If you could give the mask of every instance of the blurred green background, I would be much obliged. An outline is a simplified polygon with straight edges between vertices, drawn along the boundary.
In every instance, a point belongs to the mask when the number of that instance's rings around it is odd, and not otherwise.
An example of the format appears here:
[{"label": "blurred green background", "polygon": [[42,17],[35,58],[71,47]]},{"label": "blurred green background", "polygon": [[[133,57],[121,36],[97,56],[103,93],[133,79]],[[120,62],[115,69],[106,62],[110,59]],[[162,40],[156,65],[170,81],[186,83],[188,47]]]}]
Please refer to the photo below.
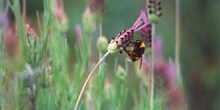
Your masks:
[{"label": "blurred green background", "polygon": [[[181,74],[183,78],[183,84],[185,89],[188,107],[189,110],[220,110],[220,38],[220,12],[219,14],[220,6],[220,0],[214,0],[210,1],[206,0],[180,0],[181,9],[180,13],[181,17],[181,60],[180,58],[181,66]],[[116,36],[121,30],[131,27],[133,23],[139,15],[140,10],[146,10],[145,0],[105,0],[105,5],[103,21],[103,34],[109,39]],[[170,58],[174,59],[175,43],[175,0],[161,0],[162,4],[162,10],[163,14],[161,19],[156,25],[156,35],[163,37],[163,50],[165,58]],[[87,0],[64,0],[64,5],[69,21],[69,29],[67,33],[68,43],[71,50],[72,50],[70,54],[72,55],[71,60],[74,61],[75,59],[73,51],[74,50],[73,45],[76,40],[76,34],[74,31],[75,26],[78,24],[82,25],[82,16],[87,5]],[[27,0],[27,16],[31,25],[36,24],[36,10],[43,11],[43,0]],[[113,68],[113,58],[118,57],[121,64],[124,65],[124,55],[115,54],[108,57],[107,60],[110,68]],[[137,83],[135,83],[138,78],[131,71],[128,76],[131,81],[127,86],[135,87]],[[96,45],[94,40],[93,52],[94,51],[92,55],[94,62],[98,61]],[[107,77],[111,77],[113,76],[108,74]],[[129,65],[133,68],[133,64]]]}]

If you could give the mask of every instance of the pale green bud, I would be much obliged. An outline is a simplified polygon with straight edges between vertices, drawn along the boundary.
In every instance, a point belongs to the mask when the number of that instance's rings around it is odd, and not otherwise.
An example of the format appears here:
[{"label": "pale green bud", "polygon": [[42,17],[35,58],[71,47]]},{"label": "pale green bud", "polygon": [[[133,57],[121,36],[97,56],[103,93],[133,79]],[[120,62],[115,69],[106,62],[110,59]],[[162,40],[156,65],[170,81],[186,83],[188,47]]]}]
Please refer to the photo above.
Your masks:
[{"label": "pale green bud", "polygon": [[110,43],[108,46],[108,50],[110,53],[114,53],[118,51],[117,45],[114,41],[114,43]]},{"label": "pale green bud", "polygon": [[127,75],[127,74],[124,68],[120,65],[119,65],[117,70],[116,75],[121,81],[122,79],[122,81],[126,79]]},{"label": "pale green bud", "polygon": [[158,22],[160,20],[160,16],[159,18],[156,14],[149,14],[148,16],[148,20],[152,22]]},{"label": "pale green bud", "polygon": [[104,36],[99,36],[97,40],[97,47],[99,50],[99,51],[103,52],[107,51],[108,43],[108,41],[106,37]]},{"label": "pale green bud", "polygon": [[83,15],[83,17],[82,21],[84,30],[89,33],[93,33],[95,31],[96,25],[95,15],[92,13],[91,12],[90,8],[87,7]]}]

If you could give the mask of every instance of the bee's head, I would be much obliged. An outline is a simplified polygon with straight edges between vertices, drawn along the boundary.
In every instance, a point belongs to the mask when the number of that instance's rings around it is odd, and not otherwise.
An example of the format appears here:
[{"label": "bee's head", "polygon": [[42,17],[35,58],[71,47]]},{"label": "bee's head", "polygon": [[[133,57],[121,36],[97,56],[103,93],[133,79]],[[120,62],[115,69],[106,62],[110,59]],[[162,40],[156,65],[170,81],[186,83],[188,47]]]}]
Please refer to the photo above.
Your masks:
[{"label": "bee's head", "polygon": [[142,41],[140,40],[136,40],[134,44],[135,44],[135,46],[139,47],[142,43]]}]

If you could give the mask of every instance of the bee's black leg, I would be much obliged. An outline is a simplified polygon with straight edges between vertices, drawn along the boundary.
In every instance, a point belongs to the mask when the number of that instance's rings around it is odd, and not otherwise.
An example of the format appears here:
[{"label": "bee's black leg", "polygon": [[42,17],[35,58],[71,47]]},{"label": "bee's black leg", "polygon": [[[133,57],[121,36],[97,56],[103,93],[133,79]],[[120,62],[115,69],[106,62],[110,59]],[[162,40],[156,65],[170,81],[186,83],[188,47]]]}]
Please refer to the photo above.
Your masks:
[{"label": "bee's black leg", "polygon": [[127,53],[128,53],[127,49],[125,48],[127,47],[123,47],[123,50]]}]

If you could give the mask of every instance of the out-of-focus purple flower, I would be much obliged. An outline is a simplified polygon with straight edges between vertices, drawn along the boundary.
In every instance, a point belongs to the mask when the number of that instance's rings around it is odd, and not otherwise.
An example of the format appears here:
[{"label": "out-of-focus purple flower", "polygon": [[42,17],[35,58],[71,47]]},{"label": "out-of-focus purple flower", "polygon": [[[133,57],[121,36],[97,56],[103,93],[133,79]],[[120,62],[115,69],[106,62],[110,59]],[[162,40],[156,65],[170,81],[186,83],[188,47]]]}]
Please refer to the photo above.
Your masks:
[{"label": "out-of-focus purple flower", "polygon": [[65,33],[68,29],[69,28],[68,19],[63,7],[63,0],[51,0],[51,7],[53,12],[55,16],[55,18],[57,22],[57,26],[60,31]]},{"label": "out-of-focus purple flower", "polygon": [[169,85],[168,90],[168,103],[169,101],[168,105],[169,103],[168,107],[170,107],[167,109],[172,110],[182,110],[182,109],[184,106],[184,102],[185,98],[184,100],[184,95],[182,91],[181,92],[181,88],[176,85]]},{"label": "out-of-focus purple flower", "polygon": [[142,41],[143,41],[146,47],[144,48],[151,48],[152,32],[152,28],[151,24],[148,24],[147,26],[141,29],[140,33],[142,37]]},{"label": "out-of-focus purple flower", "polygon": [[8,56],[10,57],[15,55],[17,50],[19,49],[18,46],[19,48],[18,36],[17,38],[16,31],[14,21],[12,21],[9,17],[13,15],[8,16],[10,15],[9,14],[7,15],[8,14],[4,12],[2,16],[2,20],[1,21],[3,25],[3,29],[4,41],[4,45],[7,55]]},{"label": "out-of-focus purple flower", "polygon": [[6,16],[7,16],[5,12],[3,12],[0,16],[0,24],[4,27],[8,26],[7,25],[7,21],[8,23]]},{"label": "out-of-focus purple flower", "polygon": [[156,60],[155,61],[155,66],[154,64],[155,67],[154,68],[156,73],[164,74],[167,67],[167,61],[166,63],[164,59],[158,59]]},{"label": "out-of-focus purple flower", "polygon": [[150,66],[149,62],[147,60],[146,56],[143,55],[142,58],[142,70],[144,73],[148,73],[149,72]]},{"label": "out-of-focus purple flower", "polygon": [[[148,24],[148,25],[142,28],[140,32],[142,37],[142,41],[145,43],[146,47],[147,48],[151,48],[151,45],[152,41],[151,43],[152,37],[152,28],[151,24]],[[153,48],[155,55],[156,59],[158,59],[162,57],[162,44],[163,46],[162,41],[163,40],[159,37],[156,37],[156,35],[153,41],[154,41],[154,50]]]},{"label": "out-of-focus purple flower", "polygon": [[[168,70],[167,67],[169,67],[167,63],[163,58],[162,51],[162,39],[159,37],[155,37],[154,42],[154,48],[155,62],[154,69],[156,70],[154,70],[156,73],[163,74],[163,77]],[[151,63],[148,63],[148,62],[145,56],[143,56],[142,61],[143,66],[144,70],[143,69],[144,73],[149,72],[149,69],[151,65]],[[142,32],[148,32],[145,29],[147,28],[143,29],[142,28]],[[148,41],[150,39],[149,37]],[[146,48],[148,48],[147,46]]]},{"label": "out-of-focus purple flower", "polygon": [[167,64],[164,72],[166,76],[168,81],[169,81],[170,84],[177,83],[176,80],[176,75],[177,75],[176,71],[177,73],[176,68],[176,64],[175,66],[174,62],[171,62],[167,63]]},{"label": "out-of-focus purple flower", "polygon": [[99,14],[102,14],[104,10],[104,0],[89,0],[89,7],[91,11]]},{"label": "out-of-focus purple flower", "polygon": [[82,43],[82,35],[81,26],[80,25],[76,25],[75,28],[75,30],[77,38],[77,43],[80,47]]},{"label": "out-of-focus purple flower", "polygon": [[162,47],[163,43],[162,45],[162,39],[159,37],[155,37],[154,42],[154,50],[153,48],[155,55],[156,59],[159,58],[163,57],[162,54]]},{"label": "out-of-focus purple flower", "polygon": [[166,91],[168,99],[168,106],[167,106],[169,110],[180,110],[183,106],[184,100],[183,95],[184,95],[181,89],[178,85],[178,83],[176,77],[176,65],[172,62],[171,61],[169,62],[165,61],[162,57],[161,59],[158,59],[155,63],[155,82],[156,87],[155,87],[158,92],[159,93],[163,95],[164,95],[165,91]]},{"label": "out-of-focus purple flower", "polygon": [[4,43],[7,55],[12,56],[14,56],[16,52],[16,51],[18,48],[18,38],[16,36],[15,31],[8,29],[9,30],[4,30]]},{"label": "out-of-focus purple flower", "polygon": [[155,66],[158,68],[155,68],[157,72],[158,73],[154,75],[160,75],[162,79],[159,80],[164,80],[166,82],[166,86],[165,90],[168,91],[168,100],[169,106],[168,104],[169,110],[179,110],[182,106],[183,108],[184,98],[183,100],[184,95],[181,89],[178,85],[178,83],[176,77],[177,73],[176,75],[176,64],[175,66],[174,62],[165,62],[164,60],[160,60],[160,62],[157,62]]},{"label": "out-of-focus purple flower", "polygon": [[154,67],[156,74],[154,75],[158,75],[162,76],[163,80],[164,80],[170,84],[177,83],[176,80],[176,65],[172,62],[167,62],[163,59],[158,59],[155,63],[155,69]]}]

